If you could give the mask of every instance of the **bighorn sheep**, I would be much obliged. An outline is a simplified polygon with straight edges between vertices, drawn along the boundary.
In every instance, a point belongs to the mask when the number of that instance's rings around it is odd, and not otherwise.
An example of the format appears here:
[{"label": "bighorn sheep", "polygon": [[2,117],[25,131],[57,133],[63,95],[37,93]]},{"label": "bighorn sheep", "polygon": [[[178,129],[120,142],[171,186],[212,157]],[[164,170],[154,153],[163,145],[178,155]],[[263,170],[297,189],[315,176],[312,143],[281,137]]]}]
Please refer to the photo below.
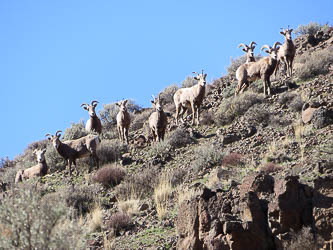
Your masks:
[{"label": "bighorn sheep", "polygon": [[86,124],[86,131],[91,132],[96,132],[99,134],[101,134],[102,130],[102,125],[100,120],[97,116],[95,110],[96,107],[98,103],[98,101],[93,101],[92,100],[91,105],[85,103],[81,104],[81,107],[88,111],[90,117]]},{"label": "bighorn sheep", "polygon": [[41,177],[47,174],[48,168],[45,158],[45,155],[46,149],[36,150],[38,149],[34,150],[34,154],[36,155],[38,164],[34,166],[24,170],[19,170],[16,175],[15,182],[16,183],[17,183],[24,180],[24,179],[28,179],[34,177],[40,176]]},{"label": "bighorn sheep", "polygon": [[292,75],[292,70],[293,70],[292,66],[296,51],[296,48],[292,40],[291,34],[293,30],[294,29],[289,29],[289,24],[286,30],[282,28],[281,27],[282,31],[280,32],[285,38],[283,45],[280,48],[278,54],[278,58],[277,65],[275,71],[275,77],[277,74],[278,69],[280,64],[282,61],[285,67],[287,76],[291,77]]},{"label": "bighorn sheep", "polygon": [[253,52],[255,48],[255,45],[257,45],[253,40],[250,44],[250,46],[246,45],[247,44],[242,43],[238,45],[238,48],[243,47],[242,51],[246,52],[247,58],[246,63],[250,62],[254,62],[255,61],[254,52]]},{"label": "bighorn sheep", "polygon": [[195,85],[191,87],[178,89],[174,95],[174,101],[176,108],[176,123],[178,126],[178,119],[180,115],[181,117],[182,122],[183,120],[183,116],[186,110],[188,110],[192,109],[192,125],[194,125],[195,121],[195,115],[197,119],[197,125],[199,125],[199,121],[200,107],[202,103],[205,96],[205,92],[206,78],[207,74],[203,74],[203,69],[201,74],[194,72],[193,73],[198,75],[193,78],[199,82]]},{"label": "bighorn sheep", "polygon": [[262,79],[264,88],[264,93],[266,96],[266,89],[269,96],[271,93],[271,88],[270,77],[273,73],[275,69],[277,62],[277,54],[279,49],[278,45],[282,44],[279,42],[277,42],[271,47],[267,45],[263,45],[261,49],[268,48],[265,52],[269,54],[269,56],[262,58],[258,61],[254,62],[246,63],[242,65],[237,69],[236,73],[236,77],[238,81],[238,85],[235,92],[235,96],[240,92],[242,93],[249,85],[252,82],[259,79]]},{"label": "bighorn sheep", "polygon": [[160,98],[160,94],[156,99],[153,95],[153,100],[151,100],[156,110],[156,111],[151,114],[149,118],[149,126],[152,132],[153,136],[153,140],[157,142],[158,141],[164,140],[164,137],[167,125],[167,117],[164,111],[163,110],[162,101]]},{"label": "bighorn sheep", "polygon": [[126,103],[127,105],[128,100],[126,100],[116,103],[117,107],[118,105],[120,109],[118,113],[116,118],[117,122],[117,126],[119,137],[119,139],[123,142],[124,142],[126,138],[126,142],[128,145],[128,134],[131,121],[130,115],[127,110]]},{"label": "bighorn sheep", "polygon": [[[98,168],[99,166],[99,159],[96,153],[97,147],[100,142],[99,136],[95,135],[88,135],[75,140],[70,140],[62,142],[60,141],[61,131],[57,131],[55,135],[45,134],[52,143],[57,152],[68,162],[69,172],[70,176],[72,175],[71,166],[73,163],[76,170],[76,174],[78,174],[78,170],[76,164],[76,159],[85,157],[90,156],[95,162]],[[89,172],[91,172],[91,165],[89,168]]]}]

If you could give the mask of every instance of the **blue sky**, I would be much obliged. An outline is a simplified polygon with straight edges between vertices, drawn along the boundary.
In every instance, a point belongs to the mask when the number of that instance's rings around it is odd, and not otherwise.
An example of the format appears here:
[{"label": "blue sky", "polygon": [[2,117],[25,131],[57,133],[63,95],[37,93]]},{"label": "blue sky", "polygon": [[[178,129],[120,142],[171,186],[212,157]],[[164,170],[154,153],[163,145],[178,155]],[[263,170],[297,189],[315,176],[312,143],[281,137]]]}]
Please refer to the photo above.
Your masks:
[{"label": "blue sky", "polygon": [[193,71],[205,70],[208,74],[207,78],[209,82],[225,74],[231,57],[235,58],[243,54],[237,47],[240,42],[248,43],[253,40],[258,43],[257,54],[261,45],[266,44],[272,45],[275,41],[283,41],[283,37],[279,34],[280,28],[289,25],[294,28],[301,24],[308,24],[311,20],[323,24],[327,22],[332,25],[333,0],[317,1],[310,0],[300,1],[203,1],[170,0],[166,1],[147,0],[135,1],[107,1],[61,0],[53,1],[17,0],[1,0],[0,5],[0,96],[4,113],[0,121],[0,158],[8,156],[12,158],[23,152],[29,143],[43,139],[45,134],[68,128],[70,124],[88,118],[88,114],[80,107],[81,103],[97,99],[100,103],[96,110],[102,109],[103,105],[125,98],[133,99],[137,104],[145,107],[150,106],[149,101],[152,94],[156,94],[169,85],[176,83],[180,84]]}]

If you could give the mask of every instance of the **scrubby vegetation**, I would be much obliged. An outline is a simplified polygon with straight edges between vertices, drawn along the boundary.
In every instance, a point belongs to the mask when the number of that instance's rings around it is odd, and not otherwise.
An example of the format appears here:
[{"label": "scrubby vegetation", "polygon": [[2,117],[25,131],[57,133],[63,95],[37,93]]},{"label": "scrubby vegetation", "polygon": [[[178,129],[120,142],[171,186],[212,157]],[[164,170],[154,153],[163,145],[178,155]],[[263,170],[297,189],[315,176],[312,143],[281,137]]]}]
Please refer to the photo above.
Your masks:
[{"label": "scrubby vegetation", "polygon": [[[165,141],[152,142],[147,123],[148,117],[154,111],[150,108],[141,108],[131,100],[128,105],[132,120],[128,145],[119,142],[115,125],[115,119],[118,109],[114,103],[105,105],[100,115],[104,128],[97,154],[100,159],[100,167],[88,172],[88,167],[91,163],[89,158],[78,160],[79,174],[71,178],[67,175],[66,164],[47,139],[31,143],[22,154],[11,160],[3,157],[0,162],[0,249],[146,249],[151,248],[174,249],[180,237],[176,228],[179,224],[177,216],[187,203],[191,209],[199,209],[194,203],[200,195],[200,207],[211,195],[236,195],[233,201],[223,200],[218,210],[221,216],[231,218],[232,223],[238,223],[235,215],[241,208],[236,205],[249,199],[254,205],[267,206],[261,199],[275,191],[271,190],[253,197],[241,198],[241,193],[250,194],[253,188],[263,189],[273,181],[279,182],[297,175],[302,187],[299,197],[307,197],[308,207],[319,201],[330,201],[329,195],[333,166],[332,121],[319,129],[311,122],[303,123],[303,103],[313,104],[313,111],[319,106],[328,111],[312,115],[317,119],[331,119],[332,107],[332,46],[319,37],[316,45],[309,44],[307,35],[316,35],[320,30],[329,35],[330,26],[311,23],[295,30],[298,47],[294,77],[287,80],[279,76],[272,81],[273,95],[268,97],[262,95],[262,81],[251,83],[250,90],[234,98],[234,91],[237,84],[234,74],[238,66],[245,61],[245,56],[233,60],[228,68],[228,75],[215,80],[206,88],[206,96],[202,106],[200,126],[190,126],[191,114],[186,114],[185,123],[175,126],[173,96],[179,87],[190,87],[197,82],[188,76],[180,85],[172,84],[160,92],[169,116]],[[282,246],[287,249],[313,249],[326,243],[331,239],[322,233],[331,229],[328,218],[332,216],[329,205],[326,211],[313,217],[309,227],[288,228],[284,223]],[[50,171],[45,177],[32,179],[17,185],[14,183],[16,172],[37,164],[33,150],[46,147],[46,160]],[[65,130],[62,140],[75,139],[86,135],[84,124],[81,120]],[[245,186],[250,178],[264,180],[265,185]],[[321,204],[312,209],[314,213],[327,208]],[[278,210],[264,215],[267,222],[269,216],[277,216]],[[242,216],[251,218],[252,206],[249,213],[245,212]],[[292,83],[293,89],[287,88],[287,81]],[[198,210],[203,217],[204,206]],[[324,240],[318,240],[320,235],[326,236]],[[322,187],[317,183],[327,180]],[[211,226],[219,229],[221,225],[215,224]],[[279,231],[274,229],[275,233],[281,238]],[[274,221],[270,225],[279,224]]]}]

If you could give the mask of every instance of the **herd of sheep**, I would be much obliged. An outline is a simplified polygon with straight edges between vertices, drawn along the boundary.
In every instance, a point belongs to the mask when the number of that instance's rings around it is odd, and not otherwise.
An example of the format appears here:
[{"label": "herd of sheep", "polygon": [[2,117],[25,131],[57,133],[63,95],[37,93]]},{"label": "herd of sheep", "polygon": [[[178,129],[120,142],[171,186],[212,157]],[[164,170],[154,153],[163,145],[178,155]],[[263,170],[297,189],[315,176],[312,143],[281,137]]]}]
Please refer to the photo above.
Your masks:
[{"label": "herd of sheep", "polygon": [[[284,43],[276,42],[272,47],[268,45],[263,45],[261,50],[268,49],[264,51],[269,54],[268,56],[256,61],[254,56],[255,42],[251,42],[249,46],[242,42],[238,47],[242,47],[247,56],[246,62],[239,67],[236,72],[236,78],[238,82],[235,94],[241,93],[248,88],[249,84],[258,79],[263,80],[264,90],[264,94],[271,95],[271,87],[270,78],[273,73],[277,74],[280,64],[284,65],[287,76],[292,77],[292,66],[295,55],[296,49],[291,37],[292,30],[288,28],[280,32],[285,38]],[[102,124],[96,113],[95,109],[98,103],[97,101],[92,101],[90,105],[85,103],[80,106],[89,112],[89,119],[86,124],[85,130],[91,134],[75,140],[70,140],[62,142],[60,139],[61,131],[57,131],[55,135],[47,134],[48,140],[52,142],[54,149],[67,161],[70,177],[72,172],[71,169],[72,163],[75,167],[77,175],[78,173],[76,162],[77,159],[90,156],[99,168],[99,159],[96,153],[98,145],[101,141],[99,136],[102,132]],[[198,81],[194,86],[187,88],[182,88],[177,90],[173,97],[176,109],[175,119],[178,126],[179,117],[183,122],[183,116],[186,111],[192,111],[192,125],[199,124],[200,107],[205,96],[206,76],[203,71],[200,73],[192,72],[197,75],[193,78]],[[154,95],[151,101],[155,109],[149,118],[149,125],[153,138],[154,142],[164,140],[167,124],[167,116],[163,110],[163,101],[159,95],[156,99]],[[45,158],[46,149],[40,149],[34,151],[37,157],[38,164],[27,169],[18,171],[15,180],[16,183],[32,177],[41,177],[47,174],[48,168]],[[127,100],[116,103],[119,107],[119,111],[116,117],[119,139],[124,143],[129,143],[128,136],[131,119],[126,106]],[[90,166],[89,172],[92,170]]]}]

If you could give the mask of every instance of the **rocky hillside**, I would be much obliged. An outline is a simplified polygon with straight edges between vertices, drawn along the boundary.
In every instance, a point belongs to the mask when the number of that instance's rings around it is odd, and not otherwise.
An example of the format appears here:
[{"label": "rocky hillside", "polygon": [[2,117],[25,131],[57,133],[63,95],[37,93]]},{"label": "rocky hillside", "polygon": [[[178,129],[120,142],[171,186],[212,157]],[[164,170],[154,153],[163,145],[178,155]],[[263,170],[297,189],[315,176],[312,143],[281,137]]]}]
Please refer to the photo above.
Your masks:
[{"label": "rocky hillside", "polygon": [[[233,73],[216,80],[207,86],[207,93],[201,113],[201,126],[190,126],[190,116],[179,128],[175,124],[173,116],[175,109],[171,98],[176,86],[168,86],[161,94],[165,101],[165,110],[170,113],[166,141],[152,144],[146,121],[153,110],[133,108],[129,145],[122,145],[116,137],[115,126],[111,121],[107,125],[107,131],[103,133],[101,145],[97,152],[101,160],[101,167],[88,173],[89,159],[78,161],[79,174],[69,178],[64,162],[46,140],[33,143],[13,161],[3,161],[0,180],[1,185],[0,246],[6,249],[36,248],[41,249],[236,249],[333,249],[333,74],[333,28],[326,28],[318,32],[297,37],[294,42],[297,48],[293,79],[287,78],[282,74],[272,79],[273,95],[265,98],[261,81],[253,83],[244,94],[234,97],[234,91],[237,84]],[[46,158],[50,173],[40,179],[33,179],[14,185],[16,171],[36,164],[33,153],[33,149],[47,147]],[[85,135],[82,124],[73,124],[64,134],[63,139],[73,139]],[[102,112],[102,117],[112,116],[110,109]]]}]

